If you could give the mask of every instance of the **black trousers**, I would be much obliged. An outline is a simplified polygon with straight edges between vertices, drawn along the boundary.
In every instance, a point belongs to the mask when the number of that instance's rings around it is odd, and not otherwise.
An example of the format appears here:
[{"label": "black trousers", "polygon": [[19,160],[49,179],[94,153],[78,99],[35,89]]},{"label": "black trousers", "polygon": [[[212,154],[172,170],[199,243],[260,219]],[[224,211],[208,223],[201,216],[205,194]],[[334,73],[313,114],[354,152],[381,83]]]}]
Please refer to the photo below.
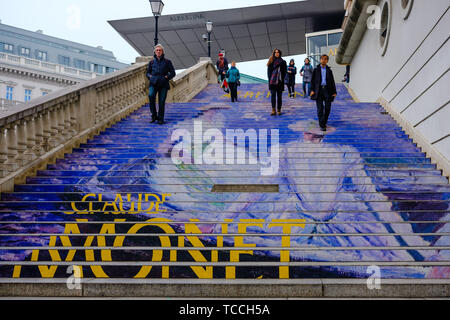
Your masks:
[{"label": "black trousers", "polygon": [[289,83],[288,81],[287,86],[289,91],[289,95],[294,94],[295,94],[295,79],[289,79]]},{"label": "black trousers", "polygon": [[238,100],[237,86],[238,87],[236,82],[234,83],[228,83],[230,91],[231,99],[232,103],[233,102]]},{"label": "black trousers", "polygon": [[271,94],[271,98],[272,108],[274,109],[278,108],[279,112],[281,110],[282,106],[282,95],[283,91],[281,90],[270,90]]},{"label": "black trousers", "polygon": [[326,128],[331,109],[331,98],[326,87],[320,87],[318,94],[317,101],[316,99],[317,108],[317,112],[318,116],[319,124],[321,128]]}]

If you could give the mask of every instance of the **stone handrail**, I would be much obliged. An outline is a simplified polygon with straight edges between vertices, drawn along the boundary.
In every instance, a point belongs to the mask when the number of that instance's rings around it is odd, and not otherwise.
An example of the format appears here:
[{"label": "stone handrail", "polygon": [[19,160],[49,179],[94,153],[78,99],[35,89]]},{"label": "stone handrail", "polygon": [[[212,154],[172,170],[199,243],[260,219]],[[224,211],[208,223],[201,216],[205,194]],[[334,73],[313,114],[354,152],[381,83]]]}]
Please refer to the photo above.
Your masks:
[{"label": "stone handrail", "polygon": [[[12,111],[4,113],[0,120],[0,192],[12,191],[15,183],[24,183],[26,177],[34,174],[59,158],[63,157],[65,153],[70,153],[72,149],[128,115],[148,102],[148,81],[146,77],[147,59],[143,58],[138,59],[136,64],[116,72],[65,88],[42,97],[37,98],[16,108]],[[209,84],[217,82],[217,72],[210,59],[201,59],[198,64],[186,70],[171,81],[171,89],[167,98],[167,102],[187,102]]]}]

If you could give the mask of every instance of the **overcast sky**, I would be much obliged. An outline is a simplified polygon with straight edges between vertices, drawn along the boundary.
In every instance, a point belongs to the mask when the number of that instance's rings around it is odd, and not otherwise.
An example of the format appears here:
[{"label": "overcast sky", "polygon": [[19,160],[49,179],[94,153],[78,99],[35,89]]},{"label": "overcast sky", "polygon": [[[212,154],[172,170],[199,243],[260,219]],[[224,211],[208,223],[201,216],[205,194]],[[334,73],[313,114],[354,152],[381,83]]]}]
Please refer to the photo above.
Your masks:
[{"label": "overcast sky", "polygon": [[[0,18],[2,23],[32,31],[41,30],[48,35],[92,46],[102,46],[106,49],[112,51],[119,61],[130,63],[134,61],[138,54],[106,21],[112,20],[151,16],[152,15],[148,0],[128,0],[124,1],[114,0],[16,0],[12,1],[0,0]],[[165,7],[162,15],[233,8],[262,5],[285,2],[293,2],[298,0],[285,1],[263,0],[230,0],[222,1],[200,0],[191,1],[181,0],[163,0]],[[266,78],[265,61],[250,62],[237,64],[240,71],[257,77]],[[295,56],[297,66],[301,64],[305,56]]]}]

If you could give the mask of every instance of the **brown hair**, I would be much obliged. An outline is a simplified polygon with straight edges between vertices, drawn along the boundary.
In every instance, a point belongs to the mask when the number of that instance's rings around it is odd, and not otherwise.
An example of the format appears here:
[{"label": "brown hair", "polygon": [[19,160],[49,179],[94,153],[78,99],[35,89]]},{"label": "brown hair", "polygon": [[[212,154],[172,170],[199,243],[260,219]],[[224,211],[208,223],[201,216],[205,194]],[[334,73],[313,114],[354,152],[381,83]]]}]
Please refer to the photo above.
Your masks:
[{"label": "brown hair", "polygon": [[276,48],[275,50],[274,48],[274,50],[268,61],[267,66],[268,66],[273,63],[273,62],[275,58],[275,54],[277,50],[280,54],[280,59],[282,55],[282,51]]}]

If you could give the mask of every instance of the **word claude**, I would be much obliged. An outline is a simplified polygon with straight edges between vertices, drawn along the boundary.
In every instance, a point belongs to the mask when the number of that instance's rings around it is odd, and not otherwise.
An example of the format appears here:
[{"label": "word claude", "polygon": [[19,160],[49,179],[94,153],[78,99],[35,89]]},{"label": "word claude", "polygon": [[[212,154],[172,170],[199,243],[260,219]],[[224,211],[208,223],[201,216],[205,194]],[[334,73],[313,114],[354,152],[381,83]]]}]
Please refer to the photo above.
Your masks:
[{"label": "word claude", "polygon": [[65,214],[70,215],[76,214],[81,215],[94,214],[99,213],[107,215],[110,214],[116,215],[123,214],[144,214],[164,212],[167,210],[160,209],[160,205],[164,205],[168,198],[172,194],[163,194],[159,195],[155,194],[117,194],[114,196],[114,200],[110,201],[105,200],[103,194],[96,194],[93,193],[85,195],[80,201],[71,201],[71,208],[74,211],[66,211]]},{"label": "word claude", "polygon": [[[249,129],[245,131],[242,129],[226,129],[225,136],[219,129],[211,128],[204,132],[202,121],[194,121],[194,131],[192,136],[190,131],[186,129],[176,129],[172,134],[171,141],[175,143],[171,153],[172,162],[177,165],[188,164],[205,165],[225,165],[242,164],[257,165],[259,160],[261,176],[270,176],[278,174],[279,166],[279,129],[270,129],[270,151],[268,148],[268,129],[259,129],[259,133],[254,129]],[[248,139],[248,148],[246,143]]]}]

